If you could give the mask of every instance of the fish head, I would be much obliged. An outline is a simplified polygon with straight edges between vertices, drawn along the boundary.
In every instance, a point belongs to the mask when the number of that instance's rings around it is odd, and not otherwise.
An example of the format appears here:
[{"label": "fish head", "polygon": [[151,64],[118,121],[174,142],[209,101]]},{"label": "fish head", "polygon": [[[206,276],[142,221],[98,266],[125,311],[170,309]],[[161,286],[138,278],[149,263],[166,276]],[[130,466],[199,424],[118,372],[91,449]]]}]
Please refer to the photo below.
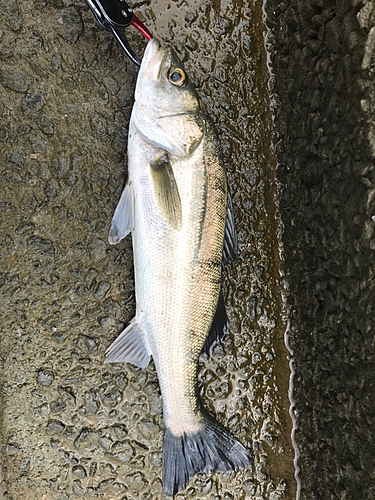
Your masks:
[{"label": "fish head", "polygon": [[162,47],[157,39],[153,38],[148,44],[141,65],[137,81],[132,118],[137,129],[144,135],[147,140],[157,147],[165,150],[172,155],[183,157],[190,155],[202,141],[205,129],[204,107],[197,93],[182,64],[171,47]]}]

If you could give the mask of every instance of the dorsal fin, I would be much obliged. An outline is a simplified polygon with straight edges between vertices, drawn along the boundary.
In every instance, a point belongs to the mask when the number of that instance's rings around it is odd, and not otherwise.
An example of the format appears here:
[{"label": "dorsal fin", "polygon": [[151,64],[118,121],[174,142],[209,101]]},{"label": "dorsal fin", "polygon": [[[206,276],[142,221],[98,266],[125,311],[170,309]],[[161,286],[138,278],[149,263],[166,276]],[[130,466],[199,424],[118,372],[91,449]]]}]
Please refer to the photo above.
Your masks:
[{"label": "dorsal fin", "polygon": [[214,346],[222,341],[228,331],[228,319],[226,314],[225,305],[223,294],[221,289],[219,296],[217,308],[214,316],[210,330],[203,347],[201,353],[202,354],[204,353],[208,355],[212,350]]},{"label": "dorsal fin", "polygon": [[225,229],[223,247],[223,264],[228,263],[234,256],[237,260],[238,250],[238,241],[235,226],[233,208],[231,195],[228,186],[227,195],[227,208]]}]

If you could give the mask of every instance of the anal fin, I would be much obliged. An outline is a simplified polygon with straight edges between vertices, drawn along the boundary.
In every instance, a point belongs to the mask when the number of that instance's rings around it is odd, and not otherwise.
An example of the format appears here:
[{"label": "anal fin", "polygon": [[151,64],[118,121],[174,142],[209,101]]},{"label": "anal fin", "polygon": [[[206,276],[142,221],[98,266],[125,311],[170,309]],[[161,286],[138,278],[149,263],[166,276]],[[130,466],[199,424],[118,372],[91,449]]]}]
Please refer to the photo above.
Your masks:
[{"label": "anal fin", "polygon": [[150,359],[150,355],[143,339],[143,334],[141,328],[134,318],[128,326],[119,336],[107,350],[105,362],[107,363],[124,362],[131,363],[141,368],[146,367],[149,363]]}]

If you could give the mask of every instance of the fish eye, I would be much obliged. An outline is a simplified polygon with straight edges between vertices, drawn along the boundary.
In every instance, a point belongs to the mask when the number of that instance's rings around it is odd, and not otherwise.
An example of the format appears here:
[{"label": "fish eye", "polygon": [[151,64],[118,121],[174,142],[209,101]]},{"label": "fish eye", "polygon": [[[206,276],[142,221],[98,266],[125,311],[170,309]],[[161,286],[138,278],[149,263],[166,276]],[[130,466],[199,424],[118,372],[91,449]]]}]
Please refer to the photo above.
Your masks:
[{"label": "fish eye", "polygon": [[171,83],[176,86],[182,87],[185,84],[186,78],[185,72],[181,69],[177,68],[172,70],[169,74],[168,78]]}]

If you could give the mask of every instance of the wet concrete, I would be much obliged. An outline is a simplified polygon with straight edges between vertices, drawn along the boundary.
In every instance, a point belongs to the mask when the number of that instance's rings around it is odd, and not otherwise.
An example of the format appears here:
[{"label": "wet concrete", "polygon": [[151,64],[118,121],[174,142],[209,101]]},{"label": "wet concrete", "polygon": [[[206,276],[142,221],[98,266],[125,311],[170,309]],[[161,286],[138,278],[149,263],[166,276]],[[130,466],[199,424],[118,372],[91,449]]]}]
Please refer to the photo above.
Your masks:
[{"label": "wet concrete", "polygon": [[[371,114],[374,109],[374,14],[372,2],[314,0],[266,3],[268,40],[273,76],[268,73],[261,2],[160,1],[132,3],[136,11],[155,35],[176,47],[216,123],[221,137],[234,204],[240,243],[239,262],[226,269],[225,291],[231,330],[229,337],[201,367],[202,401],[254,454],[254,466],[233,476],[197,475],[177,498],[224,499],[296,499],[288,392],[290,372],[284,338],[288,318],[290,327],[287,337],[294,352],[294,395],[297,417],[301,499],[362,499],[374,497],[373,330],[374,173],[375,135]],[[132,317],[135,310],[131,239],[113,248],[106,243],[110,221],[126,178],[127,131],[137,72],[80,0],[0,0],[2,25],[0,56],[1,110],[1,282],[1,495],[8,500],[164,498],[161,488],[162,436],[161,399],[153,363],[143,372],[129,365],[103,365],[105,349]],[[140,53],[144,43],[134,32],[129,38]]]},{"label": "wet concrete", "polygon": [[[0,82],[2,86],[2,183],[1,187],[2,317],[1,353],[2,363],[2,496],[9,499],[132,498],[164,498],[161,488],[162,434],[161,399],[153,363],[143,372],[129,365],[103,365],[105,349],[135,313],[131,244],[130,238],[113,249],[106,243],[110,220],[126,178],[126,138],[137,69],[127,62],[109,35],[99,28],[83,1],[2,1],[4,26],[0,56]],[[287,394],[289,371],[283,337],[285,328],[278,244],[281,225],[276,216],[275,158],[270,148],[273,132],[267,89],[268,76],[263,36],[262,7],[261,3],[195,2],[141,2],[133,6],[155,35],[175,46],[215,120],[221,137],[236,214],[240,245],[239,262],[228,269],[225,288],[231,327],[229,339],[201,366],[202,400],[254,453],[254,466],[231,477],[198,475],[178,498],[293,498],[295,489]],[[130,39],[139,52],[144,44],[135,33]]]},{"label": "wet concrete", "polygon": [[294,396],[298,418],[296,437],[300,452],[301,499],[375,499],[374,407],[375,399],[374,370],[374,262],[375,236],[374,131],[375,7],[372,1],[328,1],[322,0],[278,2],[270,0],[267,4],[268,24],[271,30],[270,42],[277,50],[272,56],[273,70],[276,76],[273,83],[275,123],[279,136],[277,155],[280,165],[276,176],[282,184],[280,207],[284,228],[282,240],[285,252],[285,270],[289,286],[290,326],[290,343],[295,355],[295,379]]}]

